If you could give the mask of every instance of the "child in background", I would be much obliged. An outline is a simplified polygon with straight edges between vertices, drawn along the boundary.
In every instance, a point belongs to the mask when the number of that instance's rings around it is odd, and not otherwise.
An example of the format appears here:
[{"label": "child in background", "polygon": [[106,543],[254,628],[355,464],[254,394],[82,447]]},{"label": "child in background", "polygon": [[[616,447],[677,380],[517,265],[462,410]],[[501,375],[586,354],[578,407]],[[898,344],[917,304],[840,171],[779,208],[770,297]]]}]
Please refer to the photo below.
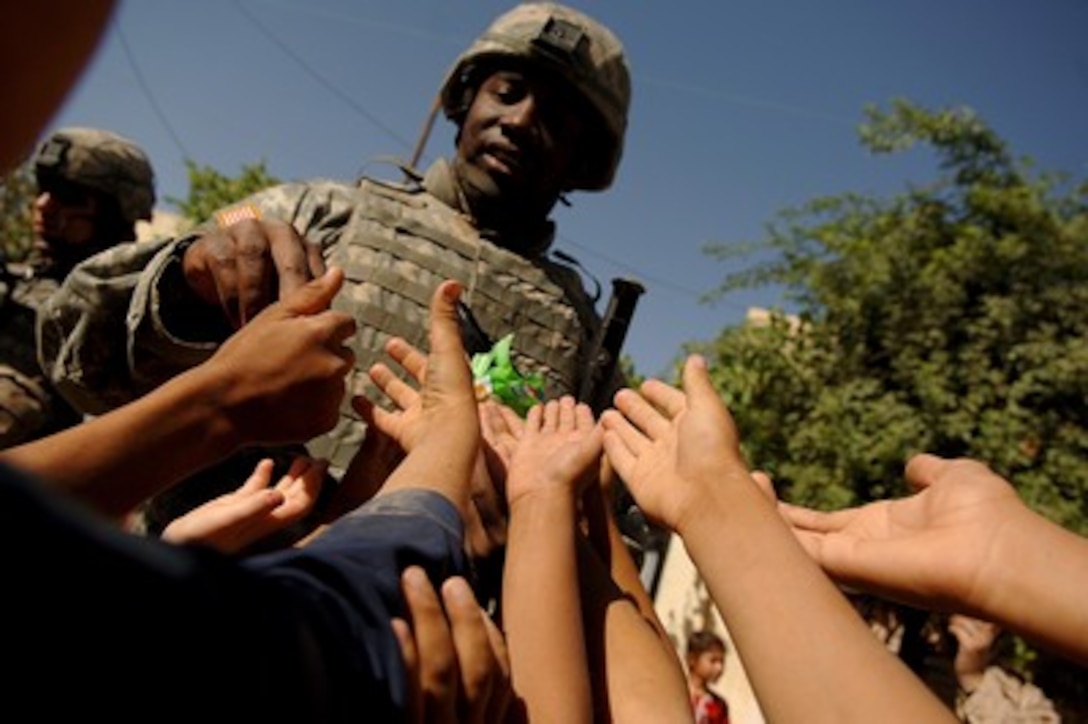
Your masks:
[{"label": "child in background", "polygon": [[689,693],[696,724],[729,724],[729,708],[726,700],[708,687],[719,680],[724,671],[725,663],[726,645],[724,639],[709,630],[699,630],[691,633],[687,640],[686,651],[686,662],[688,678]]}]

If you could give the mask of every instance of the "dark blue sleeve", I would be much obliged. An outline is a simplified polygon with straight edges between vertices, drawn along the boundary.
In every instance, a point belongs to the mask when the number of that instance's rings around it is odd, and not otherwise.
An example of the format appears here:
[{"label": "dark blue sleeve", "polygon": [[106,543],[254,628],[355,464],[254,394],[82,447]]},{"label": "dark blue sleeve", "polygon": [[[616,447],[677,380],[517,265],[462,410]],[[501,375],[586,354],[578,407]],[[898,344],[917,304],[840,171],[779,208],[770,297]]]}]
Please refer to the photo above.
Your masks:
[{"label": "dark blue sleeve", "polygon": [[98,714],[112,721],[183,720],[296,721],[399,721],[406,700],[403,667],[387,617],[400,610],[396,567],[417,561],[438,577],[464,566],[459,521],[451,505],[438,495],[401,506],[394,497],[344,518],[308,548],[263,555],[243,563],[210,550],[176,546],[127,534],[17,471],[0,464],[0,650],[9,663],[4,690],[7,709],[33,711],[41,721]]},{"label": "dark blue sleeve", "polygon": [[332,645],[343,647],[352,660],[350,668],[363,672],[354,686],[366,699],[369,714],[383,713],[375,721],[395,720],[403,717],[408,691],[400,649],[390,624],[393,616],[405,616],[399,575],[409,564],[422,566],[436,585],[452,575],[468,575],[461,518],[452,503],[436,492],[420,489],[407,489],[380,496],[332,524],[328,530],[304,548],[289,549],[252,557],[245,565],[308,601],[326,625]]}]

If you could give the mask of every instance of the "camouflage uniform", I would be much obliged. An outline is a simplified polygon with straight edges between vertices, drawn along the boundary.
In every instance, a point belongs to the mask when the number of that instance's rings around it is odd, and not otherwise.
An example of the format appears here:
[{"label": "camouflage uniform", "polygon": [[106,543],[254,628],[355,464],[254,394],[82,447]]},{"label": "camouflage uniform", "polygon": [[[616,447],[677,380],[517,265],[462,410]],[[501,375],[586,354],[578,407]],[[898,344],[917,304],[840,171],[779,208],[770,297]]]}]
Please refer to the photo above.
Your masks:
[{"label": "camouflage uniform", "polygon": [[1039,687],[1007,672],[998,666],[990,666],[985,671],[980,682],[972,692],[958,692],[955,704],[955,712],[960,721],[970,724],[1059,724],[1061,718],[1053,703]]},{"label": "camouflage uniform", "polygon": [[[240,203],[258,209],[262,218],[289,221],[302,235],[320,244],[327,262],[344,268],[347,281],[333,304],[356,318],[359,328],[351,343],[357,358],[350,389],[378,398],[366,374],[370,365],[384,357],[382,345],[393,334],[425,349],[427,312],[432,291],[442,278],[456,278],[465,285],[463,299],[493,342],[513,332],[515,364],[524,372],[544,375],[547,395],[577,394],[600,318],[577,270],[547,256],[554,236],[554,223],[543,218],[516,240],[479,228],[472,219],[446,160],[439,160],[417,181],[394,183],[365,178],[355,185],[326,181],[287,184],[265,190]],[[187,237],[110,250],[78,266],[41,318],[42,357],[53,380],[82,410],[98,414],[136,397],[212,354],[217,342],[190,342],[171,332],[168,322],[182,277],[179,264],[187,244],[207,228]],[[528,57],[577,79],[576,86],[601,118],[603,137],[571,188],[602,189],[610,185],[621,151],[630,88],[622,48],[613,35],[580,13],[555,5],[525,5],[503,16],[453,65],[443,86],[445,113],[456,121],[473,88],[465,78],[477,61],[496,55]],[[341,421],[332,432],[308,444],[310,454],[331,459],[334,468],[344,469],[359,446],[365,430],[346,397]],[[569,44],[569,55],[555,58],[554,43]]]},{"label": "camouflage uniform", "polygon": [[[83,417],[55,392],[43,374],[38,361],[35,337],[35,322],[37,311],[58,287],[68,269],[36,249],[24,262],[4,264],[0,281],[0,449],[52,433],[79,422]],[[69,128],[57,131],[44,141],[36,153],[34,163],[40,186],[45,186],[47,179],[58,178],[109,194],[117,199],[123,218],[133,225],[137,219],[149,219],[154,200],[153,179],[150,165],[142,151],[129,141],[109,132],[93,129]]]}]

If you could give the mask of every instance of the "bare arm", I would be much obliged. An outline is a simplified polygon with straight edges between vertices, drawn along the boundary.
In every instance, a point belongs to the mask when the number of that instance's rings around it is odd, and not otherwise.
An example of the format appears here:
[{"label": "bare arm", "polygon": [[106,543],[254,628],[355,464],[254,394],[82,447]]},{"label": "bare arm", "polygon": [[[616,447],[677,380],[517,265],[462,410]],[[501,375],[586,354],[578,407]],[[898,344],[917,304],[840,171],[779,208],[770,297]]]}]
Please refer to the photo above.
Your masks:
[{"label": "bare arm", "polygon": [[844,722],[899,721],[954,721],[952,715],[896,657],[889,656],[834,585],[810,559],[778,515],[772,502],[759,490],[743,461],[733,421],[711,384],[702,358],[690,357],[684,366],[684,392],[654,379],[642,384],[641,395],[627,389],[616,394],[616,410],[604,413],[606,452],[644,511],[681,536],[732,634],[762,708],[770,721]]},{"label": "bare arm", "polygon": [[209,361],[173,379],[134,402],[60,433],[1,452],[0,459],[27,470],[75,495],[106,515],[119,517],[179,479],[232,453],[239,445],[253,443],[273,444],[302,441],[333,427],[344,391],[344,378],[353,363],[353,356],[341,343],[354,332],[354,323],[349,316],[326,309],[344,279],[337,269],[307,285],[266,311],[225,343]]},{"label": "bare arm", "polygon": [[591,722],[592,704],[579,586],[576,541],[578,537],[578,501],[582,488],[598,463],[601,449],[600,433],[587,406],[568,396],[532,407],[510,460],[506,486],[510,517],[502,593],[503,621],[509,647],[513,687],[526,710],[528,721]]},{"label": "bare arm", "polygon": [[916,494],[901,499],[876,502],[856,508],[826,513],[783,504],[779,508],[808,552],[837,581],[911,604],[964,613],[989,620],[1081,663],[1088,662],[1088,582],[1088,541],[1038,515],[1024,504],[1012,486],[981,462],[966,459],[946,460],[930,455],[917,455],[907,463],[906,477]]}]

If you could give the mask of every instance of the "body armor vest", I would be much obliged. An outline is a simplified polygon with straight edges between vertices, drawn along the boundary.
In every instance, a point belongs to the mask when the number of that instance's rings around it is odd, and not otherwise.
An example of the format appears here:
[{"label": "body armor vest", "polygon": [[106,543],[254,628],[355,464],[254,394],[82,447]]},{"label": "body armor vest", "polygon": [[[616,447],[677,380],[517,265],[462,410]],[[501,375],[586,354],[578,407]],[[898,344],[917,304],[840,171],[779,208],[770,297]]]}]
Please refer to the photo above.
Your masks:
[{"label": "body armor vest", "polygon": [[[578,393],[591,343],[600,321],[577,271],[542,256],[528,259],[482,238],[479,229],[455,209],[420,188],[410,188],[364,179],[359,186],[357,203],[338,241],[326,250],[327,262],[345,269],[345,284],[332,306],[353,316],[359,327],[351,342],[357,357],[349,391],[381,402],[381,395],[368,380],[367,369],[384,358],[384,343],[390,336],[399,336],[426,351],[429,302],[435,288],[444,278],[456,279],[466,287],[462,298],[492,342],[513,332],[513,360],[520,371],[542,373],[547,398]],[[342,408],[341,421],[334,430],[307,446],[311,455],[328,458],[335,468],[344,469],[361,443],[365,428],[351,408],[349,393]]]}]

